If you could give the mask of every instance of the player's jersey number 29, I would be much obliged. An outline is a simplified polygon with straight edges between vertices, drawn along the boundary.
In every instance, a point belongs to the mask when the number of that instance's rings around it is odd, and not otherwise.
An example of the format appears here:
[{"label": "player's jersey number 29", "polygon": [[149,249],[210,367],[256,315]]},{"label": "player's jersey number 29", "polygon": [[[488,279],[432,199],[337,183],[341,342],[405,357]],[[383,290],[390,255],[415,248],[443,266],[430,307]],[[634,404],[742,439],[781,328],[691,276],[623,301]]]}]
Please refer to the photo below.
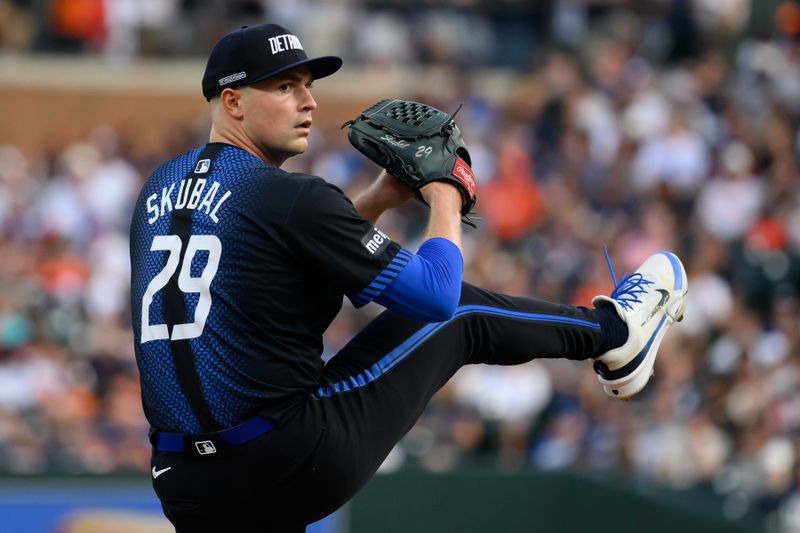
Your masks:
[{"label": "player's jersey number 29", "polygon": [[[184,253],[182,266],[178,279],[178,288],[185,293],[199,293],[199,299],[196,305],[193,322],[173,325],[171,336],[167,324],[150,324],[149,315],[154,295],[166,286],[178,268],[182,245],[180,237],[176,235],[160,235],[153,238],[150,251],[165,251],[169,253],[165,266],[149,283],[142,299],[141,316],[141,343],[164,339],[178,340],[196,338],[202,334],[212,304],[210,285],[217,272],[221,254],[221,242],[216,235],[191,235]],[[208,251],[207,263],[199,277],[192,277],[191,272],[192,263],[197,251]]]}]

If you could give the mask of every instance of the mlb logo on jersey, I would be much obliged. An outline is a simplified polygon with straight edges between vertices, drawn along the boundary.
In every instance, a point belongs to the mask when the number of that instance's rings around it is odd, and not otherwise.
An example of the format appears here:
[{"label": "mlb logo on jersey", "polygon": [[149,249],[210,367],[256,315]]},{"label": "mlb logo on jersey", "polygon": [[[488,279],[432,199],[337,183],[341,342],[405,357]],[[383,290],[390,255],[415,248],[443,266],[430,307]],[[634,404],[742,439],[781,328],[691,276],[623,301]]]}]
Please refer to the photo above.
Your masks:
[{"label": "mlb logo on jersey", "polygon": [[203,159],[198,161],[194,170],[194,173],[198,174],[207,173],[210,167],[210,159]]},{"label": "mlb logo on jersey", "polygon": [[200,455],[204,455],[213,454],[217,452],[217,451],[212,441],[207,440],[205,441],[199,441],[195,442],[196,449]]}]

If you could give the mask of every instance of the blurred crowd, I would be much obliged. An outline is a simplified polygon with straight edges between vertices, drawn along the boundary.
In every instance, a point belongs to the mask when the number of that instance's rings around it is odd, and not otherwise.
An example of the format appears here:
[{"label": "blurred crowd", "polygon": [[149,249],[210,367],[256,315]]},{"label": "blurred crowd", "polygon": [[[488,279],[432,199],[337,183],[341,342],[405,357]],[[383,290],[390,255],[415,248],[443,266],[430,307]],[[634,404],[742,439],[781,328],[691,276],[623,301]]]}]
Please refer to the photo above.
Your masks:
[{"label": "blurred crowd", "polygon": [[[690,290],[685,320],[672,329],[661,348],[654,379],[642,395],[627,404],[605,397],[588,364],[541,359],[520,367],[466,367],[444,388],[383,467],[388,471],[412,462],[437,473],[478,462],[509,470],[531,468],[615,472],[677,488],[705,486],[725,498],[725,513],[732,520],[754,512],[782,531],[800,531],[800,8],[795,2],[759,2],[762,14],[748,0],[627,2],[620,0],[530,2],[428,1],[410,9],[402,2],[116,1],[48,2],[0,0],[0,10],[27,22],[10,28],[0,22],[0,42],[6,49],[146,55],[192,54],[235,23],[272,18],[298,31],[309,49],[334,53],[363,65],[442,63],[463,79],[463,92],[445,97],[428,87],[407,96],[450,110],[465,104],[458,116],[479,182],[478,229],[465,231],[465,280],[496,291],[582,305],[613,287],[601,247],[606,244],[618,278],[656,250],[674,250],[687,266]],[[0,147],[0,459],[0,471],[13,473],[145,471],[149,454],[133,353],[129,306],[128,225],[132,204],[145,177],[168,152],[133,156],[123,133],[100,124],[88,138],[27,157],[13,146]],[[353,149],[319,109],[308,155],[288,161],[286,168],[320,175],[352,194],[365,186],[378,171]],[[424,229],[424,207],[413,204],[383,216],[379,225],[394,239],[414,250]],[[508,65],[520,74],[502,103],[470,90],[473,66]],[[374,305],[356,313],[348,303],[326,334],[326,359],[381,309]],[[76,35],[65,31],[68,5],[97,6],[94,34]],[[181,132],[178,150],[205,143],[206,131]],[[126,44],[110,21],[115,9],[130,16]]]}]

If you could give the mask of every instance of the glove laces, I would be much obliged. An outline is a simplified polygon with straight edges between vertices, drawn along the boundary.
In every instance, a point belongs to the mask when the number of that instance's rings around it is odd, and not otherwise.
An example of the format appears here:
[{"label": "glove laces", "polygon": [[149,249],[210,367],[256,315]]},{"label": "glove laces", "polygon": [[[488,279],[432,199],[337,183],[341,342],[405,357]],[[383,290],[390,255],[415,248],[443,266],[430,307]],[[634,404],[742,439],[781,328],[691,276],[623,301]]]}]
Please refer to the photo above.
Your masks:
[{"label": "glove laces", "polygon": [[655,282],[645,279],[639,272],[632,275],[625,274],[618,282],[617,280],[609,256],[605,243],[603,247],[606,262],[608,267],[615,287],[609,297],[616,301],[626,310],[631,310],[634,303],[641,303],[640,295],[647,293],[647,285],[651,285]]}]

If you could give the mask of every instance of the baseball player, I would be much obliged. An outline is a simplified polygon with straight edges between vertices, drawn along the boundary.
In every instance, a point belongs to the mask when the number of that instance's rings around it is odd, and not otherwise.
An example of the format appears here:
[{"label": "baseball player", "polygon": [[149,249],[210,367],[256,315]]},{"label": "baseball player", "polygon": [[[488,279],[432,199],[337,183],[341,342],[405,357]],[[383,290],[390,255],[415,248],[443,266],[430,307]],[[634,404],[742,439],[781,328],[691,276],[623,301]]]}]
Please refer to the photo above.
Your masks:
[{"label": "baseball player", "polygon": [[[147,180],[138,199],[131,224],[132,316],[144,411],[152,428],[152,481],[165,513],[178,532],[298,532],[342,506],[367,482],[395,444],[414,424],[430,399],[462,365],[478,363],[514,365],[539,357],[591,360],[607,394],[624,400],[640,391],[649,380],[659,344],[670,325],[682,317],[688,279],[678,258],[667,251],[650,256],[634,274],[618,281],[611,296],[597,296],[591,309],[493,293],[462,281],[461,221],[466,195],[458,180],[421,181],[415,190],[385,171],[353,201],[322,178],[280,170],[284,161],[305,151],[317,106],[312,94],[312,83],[339,70],[342,60],[333,56],[309,58],[297,36],[276,24],[239,28],[221,39],[211,51],[201,85],[213,118],[209,143],[163,163]],[[424,242],[414,253],[374,225],[380,214],[409,200],[415,193],[431,207]],[[341,308],[343,295],[359,308],[372,300],[387,308],[327,363],[321,361],[322,335]],[[471,172],[462,160],[461,176]]]}]

